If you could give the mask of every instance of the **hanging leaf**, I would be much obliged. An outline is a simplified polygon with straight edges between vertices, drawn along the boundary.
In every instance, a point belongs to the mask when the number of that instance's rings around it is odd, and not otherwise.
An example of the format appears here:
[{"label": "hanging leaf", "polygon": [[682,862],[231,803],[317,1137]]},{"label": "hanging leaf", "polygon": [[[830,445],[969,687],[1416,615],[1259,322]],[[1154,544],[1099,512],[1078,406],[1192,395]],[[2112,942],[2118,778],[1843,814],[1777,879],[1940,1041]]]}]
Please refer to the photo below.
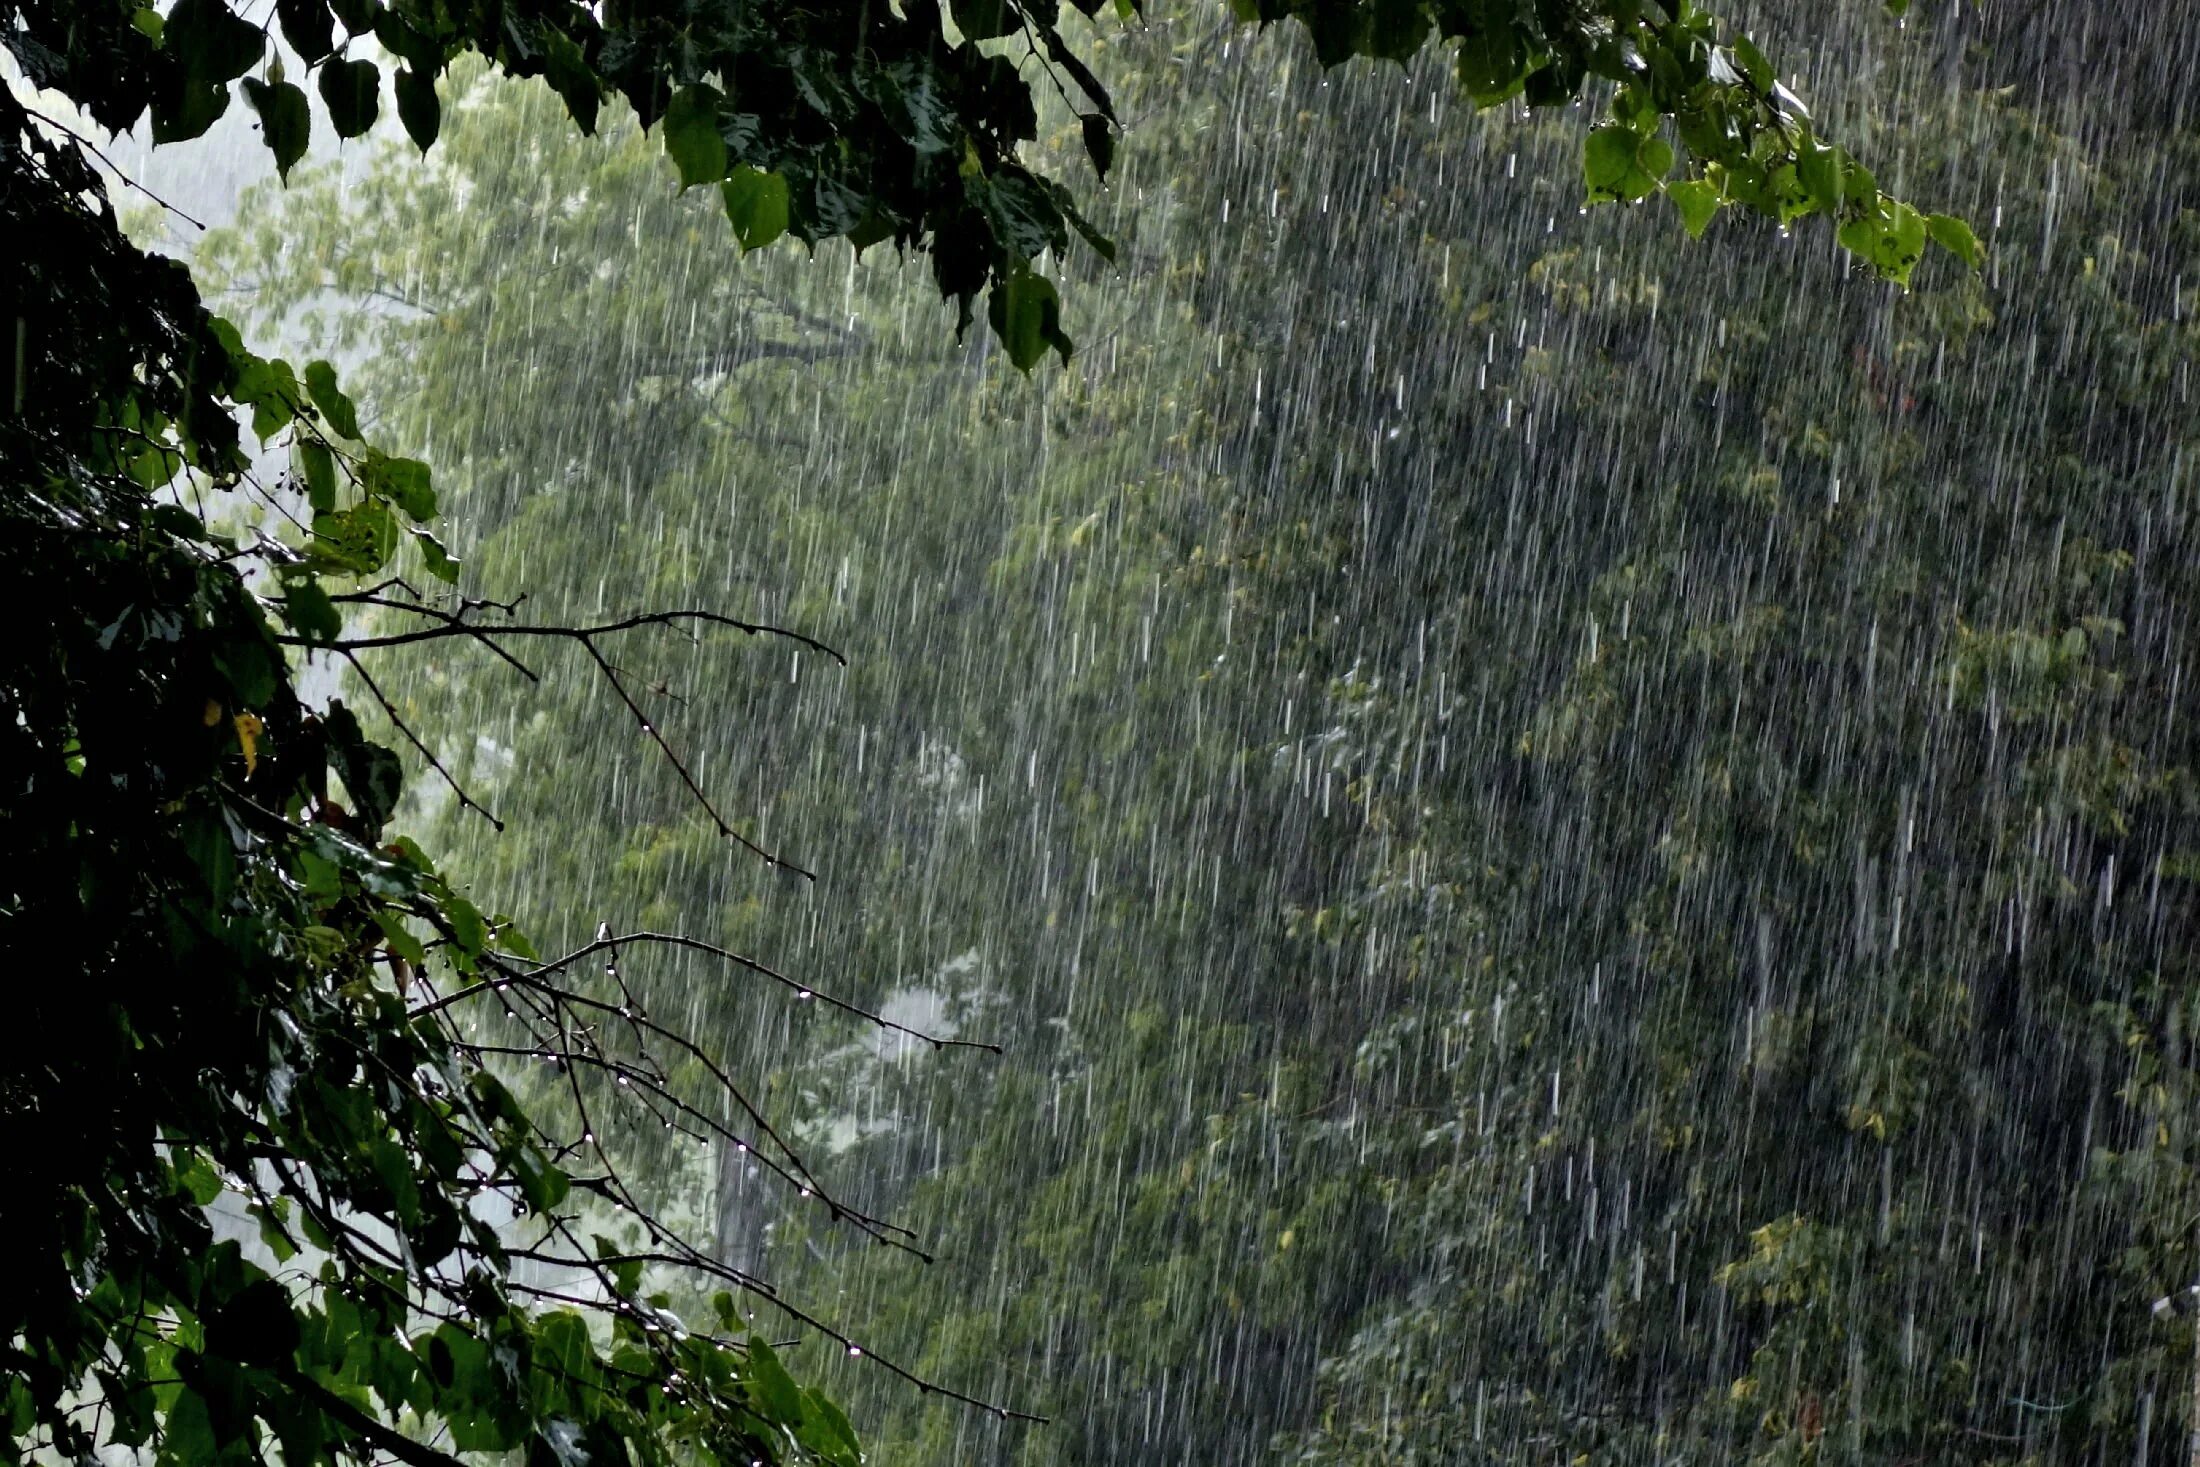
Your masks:
[{"label": "hanging leaf", "polygon": [[743,165],[735,168],[721,188],[725,209],[737,240],[745,251],[760,248],[773,242],[785,232],[789,221],[789,194],[785,181],[777,175]]},{"label": "hanging leaf", "polygon": [[334,368],[326,360],[316,360],[308,363],[303,377],[307,391],[331,428],[346,439],[357,440],[360,436],[354,403],[339,388]]},{"label": "hanging leaf", "polygon": [[1667,184],[1664,191],[1681,214],[1683,225],[1691,237],[1700,238],[1719,209],[1721,201],[1719,188],[1707,180],[1682,180]]},{"label": "hanging leaf", "polygon": [[728,158],[725,141],[719,130],[718,111],[723,95],[707,84],[697,84],[675,93],[662,122],[664,148],[678,171],[682,189],[725,178]]},{"label": "hanging leaf", "polygon": [[284,38],[301,59],[309,65],[320,62],[334,50],[333,16],[324,0],[275,0]]},{"label": "hanging leaf", "polygon": [[1084,144],[1098,176],[1105,180],[1113,164],[1115,145],[1114,128],[1105,116],[1088,114],[1080,118]]},{"label": "hanging leaf", "polygon": [[440,105],[433,77],[409,65],[396,73],[393,83],[399,117],[408,135],[423,154],[435,143],[440,127]]},{"label": "hanging leaf", "polygon": [[1985,260],[1985,249],[1969,225],[1961,219],[1943,214],[1926,215],[1925,223],[1930,238],[1956,256],[1975,271],[1982,268]]},{"label": "hanging leaf", "polygon": [[1074,345],[1061,329],[1059,294],[1051,281],[1027,269],[1019,269],[990,290],[987,319],[1009,355],[1011,362],[1020,370],[1029,372],[1052,347],[1066,364]]},{"label": "hanging leaf", "polygon": [[306,153],[310,134],[310,110],[305,94],[296,86],[284,81],[266,83],[247,77],[242,84],[248,100],[260,117],[263,137],[275,158],[279,174],[286,179],[290,170]]},{"label": "hanging leaf", "polygon": [[379,110],[379,71],[371,61],[335,59],[320,67],[317,85],[337,135],[345,139],[356,138],[368,132],[377,119]]}]

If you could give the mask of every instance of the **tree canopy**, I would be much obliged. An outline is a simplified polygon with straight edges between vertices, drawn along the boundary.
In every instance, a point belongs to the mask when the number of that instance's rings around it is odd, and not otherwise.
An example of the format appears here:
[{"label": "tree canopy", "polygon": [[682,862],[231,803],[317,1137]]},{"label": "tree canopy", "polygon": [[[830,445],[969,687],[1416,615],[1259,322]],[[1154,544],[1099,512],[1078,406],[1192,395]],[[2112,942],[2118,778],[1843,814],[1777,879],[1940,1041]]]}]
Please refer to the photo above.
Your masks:
[{"label": "tree canopy", "polygon": [[[548,959],[399,832],[402,743],[448,775],[357,657],[378,646],[466,643],[506,658],[531,637],[581,656],[725,837],[738,838],[645,715],[605,641],[669,618],[770,639],[777,631],[701,609],[536,624],[484,599],[414,589],[459,580],[428,462],[377,442],[329,363],[259,355],[205,306],[188,271],[127,241],[79,123],[12,94],[0,101],[0,164],[18,245],[0,313],[12,326],[0,435],[21,637],[0,664],[9,758],[1,947],[33,983],[0,1087],[0,1128],[18,1172],[0,1213],[23,1258],[0,1315],[5,1417],[19,1449],[143,1446],[162,1462],[253,1461],[272,1443],[293,1464],[525,1449],[537,1461],[856,1459],[854,1436],[831,1401],[792,1382],[742,1301],[759,1298],[833,1333],[755,1276],[672,1234],[624,1187],[579,1075],[614,1081],[667,1126],[757,1153],[824,1219],[884,1241],[901,1235],[837,1198],[703,1051],[623,998],[619,954],[650,936],[579,938]],[[314,111],[285,69],[303,63],[338,135],[363,135],[387,97],[420,150],[439,139],[448,70],[467,54],[549,84],[584,133],[612,97],[655,130],[684,188],[712,184],[744,249],[786,234],[917,251],[966,325],[979,308],[1018,367],[1070,352],[1058,289],[1039,269],[1079,237],[1103,259],[1114,247],[1065,186],[1025,162],[1050,76],[1096,172],[1115,164],[1117,109],[1076,49],[1086,33],[1048,7],[1012,3],[891,7],[278,4],[273,28],[218,0],[15,3],[0,11],[7,47],[26,78],[112,131],[146,118],[158,143],[198,137],[242,95],[281,171],[305,157]],[[1442,37],[1475,104],[1563,102],[1610,81],[1612,115],[1580,155],[1590,198],[1671,197],[1692,233],[1728,202],[1786,221],[1822,213],[1875,272],[1906,280],[1929,238],[1976,262],[1968,231],[1885,196],[1864,166],[1823,142],[1757,49],[1692,8],[1611,3],[1587,9],[1502,4],[1257,7],[1244,20],[1303,20],[1324,65],[1361,55],[1403,60]],[[353,701],[306,695],[297,659],[314,651],[354,667]],[[519,1100],[489,1060],[524,1058],[550,1080]],[[574,1236],[581,1215],[623,1219],[619,1236]],[[511,1211],[540,1219],[534,1242],[500,1229]],[[462,1001],[493,1011],[484,1031],[452,1017]]]}]

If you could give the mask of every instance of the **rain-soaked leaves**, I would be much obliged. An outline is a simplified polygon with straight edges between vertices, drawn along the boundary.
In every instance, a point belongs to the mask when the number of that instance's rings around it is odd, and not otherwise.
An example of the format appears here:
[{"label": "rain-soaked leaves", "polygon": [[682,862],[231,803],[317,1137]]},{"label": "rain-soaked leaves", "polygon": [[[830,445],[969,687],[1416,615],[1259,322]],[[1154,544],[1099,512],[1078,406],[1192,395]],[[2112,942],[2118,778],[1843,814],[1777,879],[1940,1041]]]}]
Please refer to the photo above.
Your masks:
[{"label": "rain-soaked leaves", "polygon": [[784,179],[741,164],[721,187],[724,207],[735,236],[744,251],[762,248],[785,234],[789,218],[789,195]]}]

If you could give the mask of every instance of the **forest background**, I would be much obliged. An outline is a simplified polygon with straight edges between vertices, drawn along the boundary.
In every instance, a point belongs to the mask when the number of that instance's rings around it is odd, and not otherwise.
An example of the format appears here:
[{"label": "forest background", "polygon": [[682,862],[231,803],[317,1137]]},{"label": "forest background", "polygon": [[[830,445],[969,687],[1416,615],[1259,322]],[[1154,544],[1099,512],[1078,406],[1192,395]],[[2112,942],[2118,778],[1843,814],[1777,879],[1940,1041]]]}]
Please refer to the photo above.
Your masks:
[{"label": "forest background", "polygon": [[[543,940],[677,924],[935,1028],[1007,1040],[1002,1059],[867,1042],[670,960],[630,966],[639,993],[775,1083],[840,1188],[915,1224],[941,1255],[928,1269],[809,1228],[719,1147],[620,1137],[732,1258],[833,1307],[866,1341],[941,1380],[1058,1417],[1037,1430],[935,1404],[850,1362],[834,1385],[882,1461],[2102,1460],[2152,1460],[2188,1409],[2189,1333],[2144,1308],[2194,1274],[2192,781],[2187,263],[2196,243],[2188,82],[2105,19],[1777,10],[1754,25],[1806,68],[1799,91],[1894,188],[1976,220],[1992,252],[1983,277],[1937,258],[1903,292],[1856,277],[1825,233],[1724,222],[1690,246],[1664,206],[1580,213],[1578,116],[1468,111],[1432,65],[1318,71],[1296,31],[1252,39],[1200,9],[1159,10],[1104,44],[1127,133],[1099,222],[1125,245],[1119,269],[1067,270],[1071,365],[1027,381],[982,340],[951,346],[928,279],[839,245],[725,261],[718,199],[673,195],[658,140],[607,114],[610,147],[567,138],[548,90],[467,80],[426,167],[390,150],[269,189],[195,254],[216,305],[264,332],[335,330],[375,439],[433,461],[470,591],[583,618],[618,600],[712,601],[842,647],[848,671],[710,644],[633,650],[632,671],[722,802],[821,871],[813,889],[731,861],[678,782],[572,664],[518,697],[495,661],[452,645],[392,663],[385,685],[414,726],[473,731],[442,754],[511,830],[424,798],[411,819]],[[1066,113],[1042,148],[1082,146]]]}]

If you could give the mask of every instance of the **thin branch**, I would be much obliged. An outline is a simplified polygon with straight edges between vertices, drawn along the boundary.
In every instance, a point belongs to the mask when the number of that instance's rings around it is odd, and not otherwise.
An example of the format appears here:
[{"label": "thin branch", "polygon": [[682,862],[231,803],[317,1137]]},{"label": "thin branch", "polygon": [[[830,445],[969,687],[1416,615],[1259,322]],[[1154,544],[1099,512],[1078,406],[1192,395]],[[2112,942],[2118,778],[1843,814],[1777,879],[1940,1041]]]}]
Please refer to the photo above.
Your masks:
[{"label": "thin branch", "polygon": [[[453,614],[431,606],[388,599],[378,593],[386,587],[375,587],[367,591],[331,598],[332,602],[369,605],[434,618],[454,635],[464,635],[481,643],[530,681],[539,683],[540,677],[526,664],[494,641],[488,633],[498,629],[482,628],[463,621],[463,613]],[[353,648],[363,644],[353,643]]]},{"label": "thin branch", "polygon": [[26,115],[67,136],[89,152],[126,186],[140,193],[161,207],[201,231],[207,229],[206,225],[132,178],[108,158],[92,141],[68,126],[18,101]]},{"label": "thin branch", "polygon": [[655,723],[633,698],[618,675],[590,638],[584,636],[580,640],[582,646],[642,731],[656,746],[722,836],[732,839],[770,865],[784,868],[810,881],[816,881],[814,873],[757,844],[735,830],[717,810],[706,793],[657,728]]},{"label": "thin branch", "polygon": [[[585,628],[543,624],[509,624],[476,629],[471,623],[354,639],[339,645],[358,650],[413,644],[485,629],[499,636],[537,636],[581,641],[649,626],[677,627],[689,622],[723,627],[754,636],[769,636],[787,640],[831,658],[838,665],[847,666],[847,659],[834,648],[802,633],[776,625],[746,621],[707,610],[685,609],[637,614],[615,621]],[[432,608],[399,605],[397,609],[412,610],[422,614],[449,616]]]},{"label": "thin branch", "polygon": [[781,984],[806,1002],[812,1000],[859,1018],[883,1030],[899,1033],[939,1049],[968,1047],[1000,1056],[1004,1049],[997,1043],[938,1036],[891,1020],[875,1012],[805,985],[757,960],[699,939],[672,933],[642,932],[622,935],[602,936],[566,954],[542,964],[531,976],[538,977],[566,968],[604,950],[614,952],[625,943],[645,943],[694,950],[730,963]]},{"label": "thin branch", "polygon": [[292,1387],[313,1398],[322,1410],[380,1449],[412,1467],[467,1467],[460,1459],[417,1442],[381,1422],[303,1373],[291,1372],[288,1377]]},{"label": "thin branch", "polygon": [[506,828],[505,823],[474,799],[443,764],[425,743],[401,718],[390,701],[371,677],[354,654],[346,650],[343,654],[394,726],[415,748],[452,791],[462,808],[474,810],[501,834]]}]

